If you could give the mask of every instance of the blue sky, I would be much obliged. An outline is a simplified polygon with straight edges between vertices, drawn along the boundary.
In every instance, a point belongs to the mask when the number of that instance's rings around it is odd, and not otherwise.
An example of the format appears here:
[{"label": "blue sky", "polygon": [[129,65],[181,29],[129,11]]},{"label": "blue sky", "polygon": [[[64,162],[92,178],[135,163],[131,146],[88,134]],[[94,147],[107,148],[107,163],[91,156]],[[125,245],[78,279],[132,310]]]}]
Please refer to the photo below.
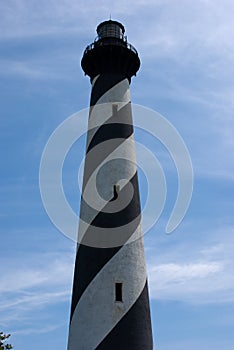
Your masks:
[{"label": "blue sky", "polygon": [[[96,36],[95,30],[98,23],[109,18],[110,14],[125,25],[129,41],[137,48],[142,62],[137,78],[132,78],[131,91],[132,101],[160,112],[176,127],[188,147],[194,167],[194,190],[191,205],[182,223],[172,235],[165,235],[165,227],[176,199],[177,187],[176,171],[169,155],[158,141],[136,131],[136,137],[155,153],[164,169],[168,187],[167,199],[164,210],[158,222],[145,237],[155,348],[161,350],[232,349],[234,342],[234,277],[233,192],[234,174],[233,153],[234,149],[233,88],[234,79],[233,2],[213,0],[125,1],[112,2],[104,1],[43,1],[11,0],[0,3],[0,11],[1,139],[1,195],[0,316],[1,330],[12,333],[12,342],[16,349],[66,350],[71,294],[71,288],[75,251],[75,244],[56,230],[50,221],[42,205],[38,182],[40,158],[44,147],[50,135],[59,124],[72,114],[88,106],[90,91],[89,79],[82,74],[80,60],[84,49]],[[64,165],[64,190],[71,205],[76,211],[79,207],[79,192],[77,188],[77,171],[84,152],[85,139],[83,138],[72,147]],[[141,175],[141,195],[144,203],[144,179]]]}]

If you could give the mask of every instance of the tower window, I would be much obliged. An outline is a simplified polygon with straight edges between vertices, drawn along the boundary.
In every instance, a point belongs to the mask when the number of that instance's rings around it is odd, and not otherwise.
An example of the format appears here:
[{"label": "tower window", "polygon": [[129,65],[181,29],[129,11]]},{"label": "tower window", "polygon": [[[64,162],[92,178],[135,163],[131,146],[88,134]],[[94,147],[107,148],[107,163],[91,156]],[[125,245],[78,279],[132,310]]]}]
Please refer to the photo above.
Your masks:
[{"label": "tower window", "polygon": [[113,196],[111,200],[109,201],[113,201],[117,199],[118,197],[118,195],[120,190],[120,186],[118,185],[114,185],[113,188]]},{"label": "tower window", "polygon": [[115,301],[117,302],[121,302],[123,301],[122,294],[122,285],[124,284],[120,283],[115,283]]},{"label": "tower window", "polygon": [[119,185],[114,185],[113,189],[114,199],[117,199],[119,193],[120,187]]}]

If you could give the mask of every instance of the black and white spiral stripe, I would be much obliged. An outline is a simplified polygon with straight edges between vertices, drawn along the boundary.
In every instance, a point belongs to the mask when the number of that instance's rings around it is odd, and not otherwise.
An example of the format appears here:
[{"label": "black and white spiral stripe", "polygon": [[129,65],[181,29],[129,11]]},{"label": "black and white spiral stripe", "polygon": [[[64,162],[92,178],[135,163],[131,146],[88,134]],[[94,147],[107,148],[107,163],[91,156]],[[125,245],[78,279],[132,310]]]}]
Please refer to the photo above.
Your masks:
[{"label": "black and white spiral stripe", "polygon": [[[83,184],[83,189],[80,214],[81,222],[79,229],[80,243],[77,250],[74,279],[70,324],[68,350],[107,350],[132,349],[153,350],[152,335],[143,241],[141,237],[141,213],[134,145],[131,109],[129,90],[129,81],[120,74],[108,74],[100,75],[93,79],[92,87],[90,116]],[[115,283],[122,283],[122,302],[115,301]],[[120,187],[117,198],[113,198],[113,185],[125,177],[124,185]],[[132,188],[133,190],[128,202],[120,208],[117,203],[123,203],[127,196],[127,191]],[[105,206],[101,201],[95,200],[94,191],[98,192],[99,196],[105,198]],[[109,104],[119,104],[114,112],[109,110]],[[96,189],[91,189],[93,182],[89,181],[94,176]],[[115,240],[114,235],[118,235],[118,244],[112,244]],[[95,244],[97,240],[104,243],[102,247]],[[106,107],[99,108],[103,103],[107,103]],[[107,145],[100,151],[102,144]]]}]

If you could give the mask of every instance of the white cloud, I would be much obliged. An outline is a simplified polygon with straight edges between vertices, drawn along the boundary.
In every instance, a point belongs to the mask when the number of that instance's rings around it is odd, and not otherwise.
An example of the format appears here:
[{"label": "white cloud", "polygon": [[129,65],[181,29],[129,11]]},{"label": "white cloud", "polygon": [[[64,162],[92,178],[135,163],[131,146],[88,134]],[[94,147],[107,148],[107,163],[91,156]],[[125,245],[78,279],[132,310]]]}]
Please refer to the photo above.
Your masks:
[{"label": "white cloud", "polygon": [[164,280],[163,284],[171,280],[177,281],[177,282],[181,281],[182,283],[188,280],[191,280],[195,278],[204,278],[212,274],[219,272],[223,270],[223,266],[215,261],[210,263],[201,263],[185,264],[181,264],[183,265],[173,263],[167,264],[162,264],[158,266],[151,267],[150,273],[157,273],[161,276],[160,280],[163,281]]},{"label": "white cloud", "polygon": [[[208,237],[206,242],[195,242],[187,236],[187,242],[179,240],[170,245],[170,237],[161,241],[154,240],[154,244],[146,247],[148,267],[150,294],[152,299],[165,300],[173,300],[193,304],[201,304],[234,302],[233,249],[234,245],[232,228],[226,228],[222,231],[213,232],[213,241],[217,242],[210,244]],[[1,326],[9,330],[16,335],[25,335],[52,332],[65,325],[66,320],[62,326],[60,321],[51,323],[51,319],[55,317],[53,312],[45,311],[54,306],[58,310],[64,302],[68,305],[71,297],[71,290],[74,262],[74,252],[66,252],[26,256],[22,262],[12,260],[10,264],[6,265],[6,260],[1,259],[0,304]],[[36,322],[42,323],[44,327],[37,327]],[[223,231],[227,234],[221,240]]]},{"label": "white cloud", "polygon": [[[60,286],[66,284],[69,280],[70,276],[72,272],[70,270],[72,266],[73,256],[74,255],[65,253],[62,260],[57,254],[51,254],[51,256],[47,254],[43,254],[41,258],[36,254],[33,259],[35,261],[34,263],[27,261],[29,259],[27,257],[22,263],[17,266],[7,266],[7,264],[4,264],[4,260],[2,260],[1,275],[4,275],[4,278],[1,278],[0,285],[0,293],[9,292],[20,291],[40,286],[48,287],[49,286]],[[35,266],[35,262],[38,266]]]},{"label": "white cloud", "polygon": [[[234,280],[233,271],[234,265],[233,254],[234,242],[232,237],[233,229],[229,227],[224,227],[222,231],[217,230],[212,233],[207,234],[206,241],[202,240],[198,242],[194,241],[194,237],[189,238],[188,234],[186,242],[177,241],[170,245],[170,238],[167,238],[168,247],[164,245],[162,250],[163,254],[153,254],[152,249],[147,250],[150,294],[153,299],[174,300],[189,303],[217,303],[234,302]],[[160,253],[160,243],[158,243],[159,247],[157,249]]]},{"label": "white cloud", "polygon": [[[224,51],[229,49],[229,45],[232,44],[232,18],[233,2],[229,0],[221,2],[217,0],[209,1],[176,1],[172,0],[168,1],[144,1],[140,0],[127,2],[123,0],[112,3],[106,0],[99,1],[98,7],[96,1],[90,1],[87,8],[87,2],[82,0],[78,2],[74,0],[68,0],[58,1],[52,0],[48,1],[42,0],[40,4],[36,1],[29,2],[24,0],[19,0],[16,2],[1,2],[1,27],[2,25],[1,36],[7,37],[28,36],[42,34],[64,33],[64,30],[76,30],[83,34],[87,31],[91,32],[98,22],[107,19],[111,14],[113,19],[117,19],[126,23],[132,33],[138,34],[138,42],[142,42],[142,45],[156,45],[161,44],[166,48],[173,48],[185,44],[189,49],[196,44],[197,40],[204,46],[222,47]],[[144,26],[140,25],[144,22]]]},{"label": "white cloud", "polygon": [[[234,244],[228,238],[215,244],[194,244],[194,240],[182,243],[178,242],[168,247],[164,246],[161,255],[154,251],[154,247],[146,248],[148,263],[149,285],[151,298],[165,300],[175,300],[188,303],[213,303],[234,302],[234,291],[233,260],[232,253]],[[74,261],[74,254],[69,252],[60,254],[46,254],[29,256],[17,266],[13,261],[7,266],[2,258],[0,292],[1,301],[0,305],[1,319],[1,324],[6,328],[10,326],[14,333],[25,334],[37,333],[39,329],[30,327],[30,320],[37,318],[38,322],[43,322],[44,326],[41,332],[50,332],[61,326],[56,323],[52,329],[47,314],[43,310],[54,305],[60,305],[64,302],[68,303],[71,296],[71,289]],[[160,252],[160,241],[158,245],[156,250]],[[220,236],[220,232],[216,232],[216,238]],[[226,232],[232,233],[226,228]],[[20,329],[17,324],[21,325]]]},{"label": "white cloud", "polygon": [[[1,272],[0,293],[1,303],[0,301],[1,326],[15,328],[17,332],[23,333],[28,332],[32,334],[33,330],[28,328],[29,319],[34,319],[36,314],[37,319],[46,319],[46,313],[40,312],[53,304],[60,304],[69,300],[71,296],[71,289],[73,270],[74,253],[63,252],[62,257],[57,254],[47,254],[28,256],[20,263],[19,262],[16,266],[14,260],[9,267],[2,258]],[[47,320],[44,320],[44,331],[51,331]],[[17,328],[20,323],[20,329]]]},{"label": "white cloud", "polygon": [[64,323],[60,324],[59,324],[43,327],[44,326],[37,328],[29,328],[21,330],[16,331],[15,330],[14,335],[18,335],[20,334],[24,335],[37,334],[42,334],[51,332],[61,327],[62,326],[64,326]]},{"label": "white cloud", "polygon": [[[225,290],[226,286],[221,286],[219,280],[225,268],[226,267],[217,262],[211,262],[207,263],[203,262],[198,263],[178,264],[173,263],[156,265],[149,267],[149,279],[151,295],[153,298],[160,299],[178,300],[188,302],[203,302],[216,301],[217,293],[221,290]],[[211,294],[213,294],[211,299]]]},{"label": "white cloud", "polygon": [[66,290],[57,292],[46,292],[45,290],[39,289],[32,292],[22,291],[14,294],[13,297],[8,300],[5,299],[0,305],[0,311],[8,310],[13,307],[16,312],[18,307],[22,311],[26,311],[34,309],[39,307],[44,308],[47,304],[51,304],[61,302],[65,300],[68,300],[70,293],[68,286],[66,286]]}]

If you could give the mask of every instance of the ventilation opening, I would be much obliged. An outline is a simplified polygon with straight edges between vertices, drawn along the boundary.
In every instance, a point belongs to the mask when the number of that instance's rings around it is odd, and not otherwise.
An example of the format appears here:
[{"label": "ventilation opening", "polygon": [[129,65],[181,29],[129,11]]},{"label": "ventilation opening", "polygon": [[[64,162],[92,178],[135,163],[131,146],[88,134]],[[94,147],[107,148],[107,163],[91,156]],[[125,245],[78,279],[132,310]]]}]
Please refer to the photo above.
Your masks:
[{"label": "ventilation opening", "polygon": [[122,283],[115,283],[115,301],[117,302],[121,302],[123,301],[122,294]]}]

